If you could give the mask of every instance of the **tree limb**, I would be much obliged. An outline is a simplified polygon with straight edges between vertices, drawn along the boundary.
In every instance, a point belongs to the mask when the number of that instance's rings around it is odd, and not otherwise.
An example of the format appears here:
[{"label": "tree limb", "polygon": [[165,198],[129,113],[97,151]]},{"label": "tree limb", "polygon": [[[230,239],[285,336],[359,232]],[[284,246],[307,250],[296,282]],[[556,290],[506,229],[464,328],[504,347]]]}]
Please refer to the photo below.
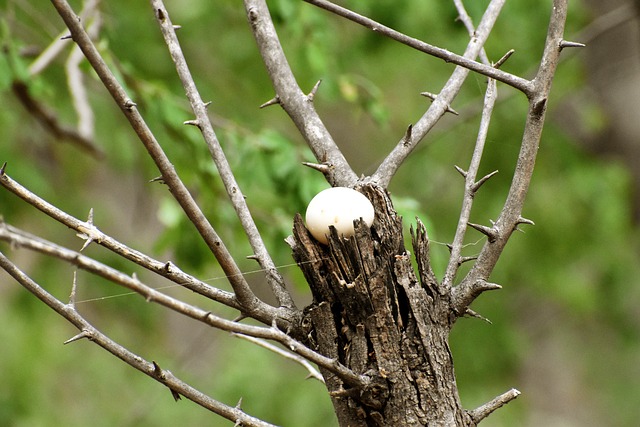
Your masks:
[{"label": "tree limb", "polygon": [[326,170],[325,177],[332,186],[341,186],[350,187],[354,185],[358,178],[351,168],[316,112],[310,97],[302,92],[295,79],[281,46],[265,0],[244,0],[245,7],[249,22],[260,52],[275,90],[277,103],[281,105],[290,117],[307,143],[319,163],[331,166]]},{"label": "tree limb", "polygon": [[497,96],[495,80],[489,79],[484,101],[484,106],[480,123],[480,127],[470,165],[467,171],[458,170],[462,173],[465,179],[465,190],[460,214],[454,240],[451,246],[451,253],[443,281],[443,285],[446,289],[450,289],[453,285],[457,271],[462,262],[462,251],[466,230],[469,224],[469,220],[475,194],[482,183],[486,181],[484,178],[477,182],[476,179],[483,153],[491,117]]},{"label": "tree limb", "polygon": [[238,301],[248,313],[265,308],[265,304],[256,297],[248,285],[234,259],[184,184],[153,134],[136,108],[136,104],[130,99],[124,89],[110,70],[83,27],[78,17],[73,11],[66,0],[51,0],[59,14],[69,29],[73,39],[79,46],[109,92],[123,112],[146,149],[160,171],[164,182],[187,216],[197,229],[199,233],[218,261],[229,280],[236,294]]},{"label": "tree limb", "polygon": [[532,83],[534,89],[529,97],[529,106],[522,143],[511,186],[505,204],[494,226],[496,237],[493,241],[488,241],[481,251],[476,262],[459,286],[452,289],[452,303],[457,313],[464,313],[466,309],[478,295],[474,290],[475,284],[487,280],[496,264],[510,236],[520,223],[531,223],[521,216],[524,203],[530,183],[541,138],[548,98],[553,78],[560,58],[561,48],[567,11],[567,0],[554,0],[545,46],[539,69]]},{"label": "tree limb", "polygon": [[166,8],[161,0],[151,0],[155,15],[170,53],[192,109],[196,116],[196,121],[219,173],[228,195],[246,234],[249,242],[261,267],[265,271],[267,280],[280,306],[295,309],[295,304],[291,296],[285,287],[284,282],[267,250],[231,168],[219,142],[207,113],[207,108],[201,97],[193,79]]},{"label": "tree limb", "polygon": [[[455,68],[451,76],[428,110],[414,125],[412,139],[408,144],[402,139],[380,165],[372,177],[373,181],[384,187],[388,185],[398,169],[404,161],[424,137],[435,125],[444,114],[460,90],[462,85],[471,70],[462,65]],[[475,64],[480,64],[472,60],[477,57],[490,33],[506,0],[492,0],[488,6],[475,33],[475,37],[472,37],[463,56]],[[496,77],[493,72],[491,78]]]},{"label": "tree limb", "polygon": [[191,400],[195,403],[229,420],[248,426],[263,427],[268,427],[273,425],[248,415],[238,408],[226,405],[208,396],[174,376],[170,371],[163,370],[154,362],[150,362],[135,354],[103,334],[80,315],[72,304],[65,304],[54,297],[19,269],[0,251],[0,266],[25,288],[81,331],[80,333],[65,343],[69,343],[82,338],[87,338],[131,366],[168,387],[174,396],[183,396]]}]

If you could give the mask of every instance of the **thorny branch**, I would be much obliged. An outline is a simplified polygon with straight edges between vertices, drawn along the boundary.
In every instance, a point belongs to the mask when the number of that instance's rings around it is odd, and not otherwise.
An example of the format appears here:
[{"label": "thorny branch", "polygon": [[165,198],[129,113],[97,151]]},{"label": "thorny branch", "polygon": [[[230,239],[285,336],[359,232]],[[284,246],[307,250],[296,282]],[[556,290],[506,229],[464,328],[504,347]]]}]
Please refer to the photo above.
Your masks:
[{"label": "thorny branch", "polygon": [[195,122],[188,122],[197,126],[201,132],[230,199],[257,259],[261,267],[266,273],[268,282],[280,306],[295,309],[295,305],[291,296],[285,287],[284,280],[277,270],[273,261],[266,248],[247,205],[245,198],[242,193],[220,144],[207,114],[207,108],[198,91],[179,43],[175,30],[165,6],[161,0],[151,0],[152,5],[163,35],[192,109],[196,116]]},{"label": "thorny branch", "polygon": [[268,427],[273,425],[248,415],[238,408],[226,405],[209,397],[173,375],[170,371],[161,369],[155,362],[150,362],[135,354],[103,334],[80,315],[73,304],[65,304],[54,297],[19,269],[0,251],[0,267],[9,273],[20,284],[76,327],[82,332],[66,342],[69,343],[82,338],[87,338],[131,366],[168,387],[176,400],[182,395],[203,407],[227,419],[247,426]]},{"label": "thorny branch", "polygon": [[[471,161],[467,170],[456,167],[465,180],[465,194],[447,268],[440,288],[451,299],[447,306],[456,318],[472,311],[468,307],[481,292],[501,287],[488,280],[509,238],[519,224],[533,224],[521,215],[539,144],[552,80],[563,48],[581,45],[563,40],[568,0],[554,0],[543,56],[537,73],[531,81],[498,69],[510,53],[492,65],[483,48],[506,0],[491,0],[476,29],[460,0],[453,0],[460,17],[470,35],[470,41],[462,56],[408,36],[326,0],[303,0],[420,51],[458,65],[439,94],[430,96],[434,101],[421,118],[415,123],[367,181],[386,187],[403,162],[451,106],[470,70],[489,77],[480,127]],[[129,276],[77,252],[59,246],[0,222],[0,240],[58,258],[134,291],[147,299],[212,327],[253,339],[276,341],[289,349],[298,363],[312,362],[359,391],[372,386],[372,377],[358,374],[334,358],[324,356],[298,341],[300,315],[266,249],[215,134],[202,99],[194,83],[167,12],[161,0],[150,0],[196,118],[187,122],[200,129],[256,257],[264,271],[280,307],[273,307],[258,299],[252,292],[233,258],[181,180],[158,142],[131,100],[109,69],[76,15],[65,0],[52,0],[76,43],[127,118],[162,174],[162,179],[211,250],[231,283],[234,293],[222,291],[183,272],[171,262],[161,262],[128,247],[100,231],[91,220],[82,221],[64,212],[22,187],[5,173],[6,164],[0,168],[0,185],[59,222],[75,230],[85,241],[83,248],[94,242],[135,263],[201,295],[239,310],[241,314],[258,320],[269,326],[253,326],[225,319],[149,287],[133,276]],[[354,186],[358,179],[316,112],[313,103],[319,83],[306,95],[297,83],[281,47],[265,0],[244,0],[247,17],[275,91],[275,97],[262,106],[279,104],[292,119],[319,162],[307,165],[322,172],[332,186]],[[519,158],[507,198],[498,219],[490,226],[469,223],[474,194],[493,173],[477,178],[496,95],[496,81],[510,85],[527,95],[529,107]],[[74,275],[71,302],[66,305],[48,293],[0,253],[0,265],[23,286],[79,329],[80,333],[66,342],[88,338],[129,364],[170,388],[174,397],[184,396],[239,425],[258,426],[270,425],[200,393],[154,363],[148,362],[111,340],[87,322],[74,307],[76,280]],[[467,260],[461,255],[468,226],[488,236],[473,266],[458,286],[453,286],[460,264]],[[513,389],[467,414],[475,424],[520,394]],[[31,66],[31,73],[38,73],[60,51],[58,42]],[[418,259],[422,277],[437,283],[426,259]],[[428,251],[417,255],[428,258]],[[308,366],[309,373],[318,373]]]},{"label": "thorny branch", "polygon": [[245,9],[256,41],[276,93],[273,103],[280,104],[290,117],[307,143],[319,163],[328,167],[324,170],[327,181],[333,186],[353,186],[358,179],[342,154],[315,110],[313,103],[313,98],[303,93],[297,83],[282,49],[265,0],[244,0]]},{"label": "thorny branch", "polygon": [[70,31],[73,39],[78,45],[93,68],[118,105],[161,172],[163,181],[167,185],[171,192],[216,258],[227,276],[234,290],[237,300],[247,313],[266,309],[268,305],[258,299],[248,285],[234,259],[178,175],[175,169],[143,118],[138,111],[135,103],[130,99],[122,86],[114,76],[83,27],[79,19],[70,6],[65,0],[52,0],[53,4]]}]

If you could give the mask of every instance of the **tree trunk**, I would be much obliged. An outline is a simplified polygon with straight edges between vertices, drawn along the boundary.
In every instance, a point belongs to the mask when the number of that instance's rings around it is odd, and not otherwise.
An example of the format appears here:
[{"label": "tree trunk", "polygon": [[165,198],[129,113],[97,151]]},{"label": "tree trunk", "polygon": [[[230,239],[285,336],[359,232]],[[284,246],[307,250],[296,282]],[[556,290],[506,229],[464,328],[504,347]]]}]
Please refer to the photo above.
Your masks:
[{"label": "tree trunk", "polygon": [[351,387],[329,371],[322,372],[341,426],[470,426],[475,425],[460,403],[448,341],[450,329],[456,317],[452,311],[449,292],[441,292],[429,263],[429,242],[423,225],[418,221],[417,233],[411,232],[420,281],[416,276],[408,253],[405,249],[402,228],[402,218],[397,215],[386,190],[373,185],[363,185],[356,189],[366,195],[374,205],[376,217],[371,228],[356,220],[356,235],[348,239],[340,238],[333,229],[327,247],[316,241],[305,228],[300,214],[295,217],[292,245],[294,258],[303,271],[315,300],[305,311],[308,344],[324,355],[334,358],[354,371],[372,378],[371,385],[364,390]]}]

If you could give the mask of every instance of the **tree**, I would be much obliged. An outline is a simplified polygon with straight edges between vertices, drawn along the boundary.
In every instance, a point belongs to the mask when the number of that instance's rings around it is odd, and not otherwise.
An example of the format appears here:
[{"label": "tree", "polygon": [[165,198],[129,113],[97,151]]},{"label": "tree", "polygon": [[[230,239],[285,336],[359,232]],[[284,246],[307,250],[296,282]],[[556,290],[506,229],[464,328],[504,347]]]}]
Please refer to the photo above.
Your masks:
[{"label": "tree", "polygon": [[[298,309],[264,243],[212,125],[185,60],[168,13],[160,1],[152,1],[153,9],[196,118],[184,122],[200,130],[228,195],[276,302],[271,305],[258,298],[243,276],[238,264],[185,185],[124,87],[110,69],[81,22],[65,2],[53,1],[76,43],[136,132],[161,174],[158,180],[166,185],[218,261],[234,292],[220,290],[190,275],[171,262],[163,262],[128,247],[95,227],[92,212],[84,222],[54,207],[9,177],[7,165],[1,168],[2,186],[78,233],[86,241],[81,251],[94,242],[149,270],[267,326],[258,326],[228,319],[155,290],[133,277],[78,253],[27,234],[8,225],[3,228],[4,240],[52,255],[137,292],[145,298],[212,327],[254,338],[278,341],[297,356],[319,365],[341,425],[474,425],[519,394],[513,389],[473,411],[464,411],[459,399],[448,341],[449,333],[458,318],[466,315],[480,316],[468,307],[483,292],[501,287],[488,280],[509,238],[519,225],[533,223],[521,215],[540,141],[551,84],[562,49],[582,45],[563,40],[567,2],[555,1],[539,72],[531,81],[500,70],[511,52],[492,64],[482,50],[504,2],[492,0],[476,29],[459,1],[454,3],[472,38],[462,56],[406,36],[370,19],[325,1],[309,2],[416,49],[457,65],[445,87],[436,95],[424,93],[434,101],[422,118],[412,125],[372,175],[358,178],[332,139],[312,104],[319,88],[319,82],[308,95],[303,93],[289,68],[264,1],[245,1],[249,22],[277,96],[262,106],[279,105],[287,112],[317,160],[306,165],[321,172],[332,186],[354,187],[367,196],[376,209],[376,220],[371,228],[356,220],[356,237],[345,240],[333,232],[327,247],[310,237],[300,216],[295,217],[293,235],[288,241],[310,287],[315,301],[304,309]],[[437,278],[431,266],[426,228],[419,220],[411,237],[418,270],[416,275],[404,243],[402,224],[386,189],[401,164],[447,111],[470,70],[489,77],[477,142],[468,168],[456,168],[464,179],[465,195],[444,277]],[[512,184],[500,215],[490,226],[469,222],[475,194],[494,173],[477,178],[496,93],[496,80],[513,87],[528,97],[528,109],[521,148]],[[225,405],[194,389],[154,362],[140,358],[92,326],[75,308],[75,279],[69,304],[64,304],[27,276],[3,255],[2,268],[81,331],[67,342],[87,338],[168,387],[177,400],[181,395],[241,425],[268,425],[237,408]],[[15,81],[14,92],[44,123],[98,156],[89,132],[67,132],[31,98],[23,82]],[[476,260],[462,254],[468,226],[486,236],[486,242]],[[474,264],[461,280],[459,269],[465,261]],[[87,4],[87,18],[94,5]]]}]

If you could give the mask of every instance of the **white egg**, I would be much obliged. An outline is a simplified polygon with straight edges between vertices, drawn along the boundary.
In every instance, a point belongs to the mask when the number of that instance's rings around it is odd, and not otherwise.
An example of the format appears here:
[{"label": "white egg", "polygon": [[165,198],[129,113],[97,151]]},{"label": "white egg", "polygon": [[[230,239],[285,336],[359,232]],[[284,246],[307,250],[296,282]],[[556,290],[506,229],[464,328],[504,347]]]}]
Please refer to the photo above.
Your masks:
[{"label": "white egg", "polygon": [[328,244],[329,226],[334,226],[340,236],[347,237],[354,236],[354,228],[353,221],[362,218],[367,225],[371,226],[375,216],[373,205],[364,195],[353,189],[344,187],[335,187],[321,191],[311,200],[307,208],[305,217],[307,228],[315,239],[324,244]]}]

